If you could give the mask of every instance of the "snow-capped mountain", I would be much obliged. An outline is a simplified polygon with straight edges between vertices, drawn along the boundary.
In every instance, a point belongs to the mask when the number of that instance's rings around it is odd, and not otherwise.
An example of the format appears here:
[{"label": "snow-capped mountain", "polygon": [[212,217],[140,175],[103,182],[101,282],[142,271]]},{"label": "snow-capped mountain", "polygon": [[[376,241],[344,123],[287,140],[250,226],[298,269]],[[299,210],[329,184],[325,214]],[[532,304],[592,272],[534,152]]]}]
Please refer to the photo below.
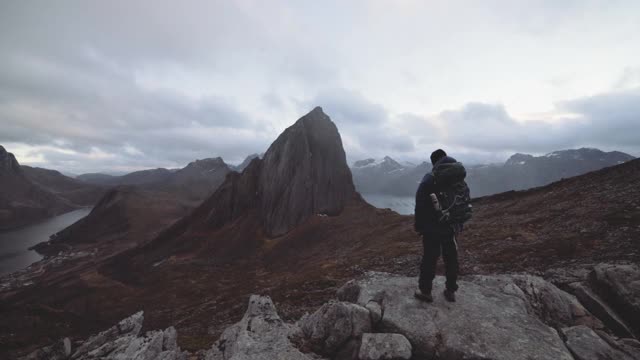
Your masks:
[{"label": "snow-capped mountain", "polygon": [[[468,176],[466,180],[474,197],[494,194],[512,190],[521,190],[544,185],[561,179],[579,175],[606,167],[620,164],[633,159],[633,156],[618,151],[606,152],[591,148],[581,148],[557,151],[540,156],[519,153],[513,154],[504,164],[473,165],[467,167]],[[356,188],[362,194],[381,194],[399,196],[413,196],[422,177],[432,169],[430,163],[424,162],[416,166],[398,162],[389,157],[378,160],[370,159],[356,161],[351,168]]]},{"label": "snow-capped mountain", "polygon": [[371,158],[357,161],[353,163],[351,170],[353,177],[354,183],[359,192],[364,193],[384,193],[388,183],[399,178],[415,167],[410,165],[404,165],[400,163],[388,156],[381,159],[375,159]]}]

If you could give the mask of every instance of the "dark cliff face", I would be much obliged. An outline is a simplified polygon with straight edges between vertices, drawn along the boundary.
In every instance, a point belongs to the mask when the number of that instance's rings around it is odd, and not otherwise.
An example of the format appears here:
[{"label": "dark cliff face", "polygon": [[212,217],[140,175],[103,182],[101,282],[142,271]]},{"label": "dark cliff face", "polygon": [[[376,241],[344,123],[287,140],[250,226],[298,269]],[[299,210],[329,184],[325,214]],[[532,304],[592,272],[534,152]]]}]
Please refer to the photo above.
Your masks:
[{"label": "dark cliff face", "polygon": [[261,227],[265,235],[272,237],[283,235],[315,214],[339,215],[347,202],[356,196],[355,190],[339,133],[335,125],[321,108],[317,107],[283,132],[269,148],[263,159],[254,158],[242,173],[230,172],[220,187],[197,209],[187,218],[182,221],[183,230],[204,227],[211,229],[218,229],[241,218]]},{"label": "dark cliff face", "polygon": [[21,169],[15,157],[12,153],[7,152],[4,147],[0,146],[0,176],[8,176],[22,174]]},{"label": "dark cliff face", "polygon": [[339,133],[335,125],[319,106],[301,118],[293,125],[285,130],[270,147],[264,156],[260,182],[260,191],[262,195],[261,211],[264,229],[268,235],[275,236],[284,234],[310,216],[317,214],[338,215],[342,210],[347,200],[353,197],[355,190]]},{"label": "dark cliff face", "polygon": [[67,200],[60,197],[39,185],[34,183],[28,178],[16,159],[13,155],[0,146],[0,230],[9,229],[30,224],[51,216],[57,215],[73,209],[74,205]]}]

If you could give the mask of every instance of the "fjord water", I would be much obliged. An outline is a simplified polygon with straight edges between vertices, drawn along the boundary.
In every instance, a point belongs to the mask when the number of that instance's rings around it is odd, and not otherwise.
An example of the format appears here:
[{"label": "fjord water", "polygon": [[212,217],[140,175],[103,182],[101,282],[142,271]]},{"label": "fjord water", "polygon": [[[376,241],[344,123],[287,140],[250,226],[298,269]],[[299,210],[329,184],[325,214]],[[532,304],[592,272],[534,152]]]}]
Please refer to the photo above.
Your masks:
[{"label": "fjord water", "polygon": [[33,250],[28,250],[28,248],[40,242],[47,241],[52,234],[56,233],[89,214],[91,208],[85,208],[76,210],[51,218],[39,223],[11,231],[0,233],[0,275],[2,275],[22,269],[39,260],[43,257]]},{"label": "fjord water", "polygon": [[397,196],[382,194],[361,194],[365,200],[370,204],[378,208],[388,208],[402,215],[410,215],[414,213],[415,205],[415,199],[412,197],[401,196]]}]

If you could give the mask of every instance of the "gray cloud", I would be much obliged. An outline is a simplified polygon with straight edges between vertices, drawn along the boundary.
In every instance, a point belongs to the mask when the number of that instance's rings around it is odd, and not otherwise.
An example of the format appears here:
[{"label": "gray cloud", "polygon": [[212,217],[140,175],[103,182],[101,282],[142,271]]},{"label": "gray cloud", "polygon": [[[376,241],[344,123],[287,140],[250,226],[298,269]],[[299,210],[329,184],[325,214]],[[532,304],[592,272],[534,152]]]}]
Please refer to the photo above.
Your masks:
[{"label": "gray cloud", "polygon": [[630,152],[635,155],[640,154],[640,141],[637,136],[640,131],[640,88],[606,93],[562,102],[557,105],[558,109],[568,115],[550,122],[542,121],[519,121],[508,114],[501,104],[469,103],[459,110],[445,111],[436,117],[445,125],[444,143],[477,151],[518,152],[542,153],[560,149],[585,146],[595,146],[611,150],[616,149]]},{"label": "gray cloud", "polygon": [[388,155],[404,158],[411,157],[416,148],[412,131],[418,129],[424,129],[429,127],[427,120],[417,115],[407,113],[396,116],[391,115],[386,108],[367,99],[358,92],[339,88],[335,88],[324,92],[303,103],[303,107],[309,108],[314,105],[322,106],[324,110],[336,123],[343,138],[346,138],[348,156],[351,161],[368,157],[380,157]]},{"label": "gray cloud", "polygon": [[[615,91],[557,103],[553,121],[520,121],[512,116],[511,89],[527,88],[524,98],[528,98],[530,85],[552,82],[569,94],[606,92],[599,85],[573,93],[580,81],[609,67],[616,71],[627,59],[636,59],[631,37],[619,36],[634,32],[633,11],[626,10],[630,3],[607,4],[606,15],[597,4],[574,1],[560,5],[546,0],[529,6],[506,4],[490,7],[453,4],[451,8],[408,2],[391,8],[367,2],[329,3],[193,0],[178,4],[163,0],[91,2],[63,0],[48,4],[25,1],[3,2],[0,8],[0,143],[30,147],[24,154],[41,165],[76,172],[163,166],[176,167],[198,158],[221,156],[231,162],[239,162],[246,154],[264,151],[281,130],[316,105],[321,105],[340,127],[349,160],[387,155],[418,162],[435,147],[445,147],[476,161],[493,161],[514,152],[544,152],[576,146],[595,146],[640,154],[637,139],[639,106],[637,64],[624,64],[625,71],[614,85]],[[586,73],[576,70],[576,59],[586,59],[596,46],[614,45],[609,54],[620,54],[617,61],[590,64]],[[530,91],[533,104],[551,103],[545,88]],[[546,41],[551,61],[528,52]],[[580,49],[581,40],[587,39],[590,45]],[[568,57],[560,49],[571,49]]]}]

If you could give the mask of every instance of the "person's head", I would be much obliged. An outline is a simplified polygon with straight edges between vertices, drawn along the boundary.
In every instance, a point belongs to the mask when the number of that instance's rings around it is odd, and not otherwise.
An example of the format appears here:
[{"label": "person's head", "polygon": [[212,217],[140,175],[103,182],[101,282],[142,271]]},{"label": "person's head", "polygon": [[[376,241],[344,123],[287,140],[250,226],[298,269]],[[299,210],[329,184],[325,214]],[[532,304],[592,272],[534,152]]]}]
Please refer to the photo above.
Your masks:
[{"label": "person's head", "polygon": [[430,157],[432,165],[435,165],[438,161],[448,155],[446,153],[445,151],[441,149],[437,149],[432,153]]}]

